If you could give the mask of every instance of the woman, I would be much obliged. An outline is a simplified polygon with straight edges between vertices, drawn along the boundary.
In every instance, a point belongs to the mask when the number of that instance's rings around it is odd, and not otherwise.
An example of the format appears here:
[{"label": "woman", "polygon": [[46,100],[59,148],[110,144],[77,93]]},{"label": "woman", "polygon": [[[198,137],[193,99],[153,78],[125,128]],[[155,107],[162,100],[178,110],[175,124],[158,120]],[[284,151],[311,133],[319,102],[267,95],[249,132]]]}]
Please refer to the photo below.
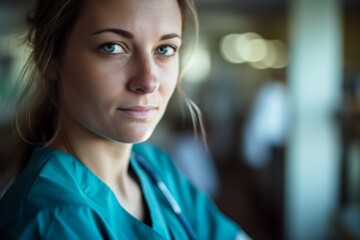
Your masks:
[{"label": "woman", "polygon": [[175,169],[166,155],[158,149],[148,144],[136,144],[147,140],[162,117],[168,102],[178,82],[179,70],[179,51],[182,44],[184,30],[190,20],[197,21],[192,0],[111,0],[103,1],[47,0],[39,0],[35,12],[30,17],[31,29],[28,39],[33,46],[32,59],[34,66],[29,84],[25,89],[20,106],[25,115],[16,117],[19,136],[28,143],[23,143],[15,138],[9,149],[16,147],[19,159],[30,159],[23,163],[19,162],[13,169],[23,169],[0,202],[0,237],[20,239],[175,239],[232,239],[243,234],[239,227],[220,213],[204,194],[194,189]]}]

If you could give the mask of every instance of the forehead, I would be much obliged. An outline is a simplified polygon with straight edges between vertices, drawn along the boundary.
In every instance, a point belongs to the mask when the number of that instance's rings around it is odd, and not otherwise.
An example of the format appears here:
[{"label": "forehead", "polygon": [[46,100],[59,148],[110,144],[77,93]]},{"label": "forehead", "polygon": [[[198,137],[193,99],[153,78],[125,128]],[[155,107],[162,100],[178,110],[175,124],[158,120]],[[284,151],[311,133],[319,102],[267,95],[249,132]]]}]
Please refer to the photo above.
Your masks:
[{"label": "forehead", "polygon": [[177,0],[87,0],[83,7],[81,14],[78,19],[77,24],[81,24],[83,28],[121,27],[127,30],[135,29],[140,30],[152,29],[152,31],[168,31],[177,32],[180,36],[182,27],[182,18],[180,8]]}]

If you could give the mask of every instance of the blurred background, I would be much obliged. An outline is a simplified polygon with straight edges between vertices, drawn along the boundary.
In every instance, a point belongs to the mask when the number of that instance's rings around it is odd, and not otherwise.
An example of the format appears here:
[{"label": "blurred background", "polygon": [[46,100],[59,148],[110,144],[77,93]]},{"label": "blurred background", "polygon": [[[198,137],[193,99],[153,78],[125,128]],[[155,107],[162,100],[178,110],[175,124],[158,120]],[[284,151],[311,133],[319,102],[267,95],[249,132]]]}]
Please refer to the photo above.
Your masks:
[{"label": "blurred background", "polygon": [[[202,109],[207,135],[208,152],[201,141],[194,140],[190,116],[177,94],[170,103],[169,110],[150,141],[166,149],[173,157],[176,164],[191,181],[214,199],[221,210],[239,224],[253,239],[360,239],[360,32],[360,0],[197,0],[201,30],[199,46],[194,55],[193,64],[181,83],[183,90]],[[8,102],[16,80],[27,55],[27,50],[21,46],[21,37],[26,29],[25,14],[33,5],[33,0],[0,0],[0,123],[6,122],[15,108]]]}]

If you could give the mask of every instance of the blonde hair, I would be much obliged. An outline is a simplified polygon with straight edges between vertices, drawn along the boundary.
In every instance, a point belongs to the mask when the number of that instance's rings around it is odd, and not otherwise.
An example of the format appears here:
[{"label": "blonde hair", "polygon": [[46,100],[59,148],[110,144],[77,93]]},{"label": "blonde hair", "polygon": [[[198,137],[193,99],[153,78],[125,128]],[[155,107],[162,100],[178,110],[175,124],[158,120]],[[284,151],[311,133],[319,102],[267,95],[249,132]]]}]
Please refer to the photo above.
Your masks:
[{"label": "blonde hair", "polygon": [[[195,5],[193,0],[185,0],[183,1],[178,1],[181,9],[183,18],[186,16],[183,20],[183,31],[188,35],[192,36],[192,38],[187,38],[185,42],[185,49],[188,49],[189,53],[187,55],[188,58],[186,62],[187,63],[181,70],[179,77],[180,81],[189,69],[191,65],[191,59],[195,50],[198,46],[199,38],[199,24],[198,17]],[[177,85],[177,90],[180,95],[183,99],[189,111],[190,115],[193,125],[194,132],[197,139],[201,138],[201,139],[207,149],[206,138],[206,133],[203,122],[203,119],[201,111],[195,102],[192,101],[181,88],[180,84]],[[184,52],[182,57],[186,57]],[[189,24],[192,28],[188,27]],[[187,45],[192,44],[189,46]]]},{"label": "blonde hair", "polygon": [[[48,143],[57,134],[56,129],[58,118],[58,110],[57,81],[50,80],[47,76],[49,67],[55,64],[59,60],[62,50],[66,44],[69,33],[77,19],[85,1],[75,0],[38,0],[34,10],[28,15],[28,21],[30,28],[26,38],[26,43],[29,44],[32,50],[29,58],[23,69],[21,81],[26,80],[24,83],[18,85],[22,87],[14,122],[15,130],[5,136],[7,144],[0,151],[0,170],[3,169],[3,178],[0,182],[0,188],[5,185],[14,176],[18,174],[28,161],[34,146]],[[195,36],[195,41],[188,41],[193,43],[192,48],[196,47],[197,43],[199,27],[195,5],[193,0],[177,0],[182,14],[183,22],[183,32],[192,26],[190,35]],[[203,130],[200,112],[198,108],[182,91],[180,87],[177,88],[188,104],[193,121],[199,123]],[[187,68],[185,67],[181,72],[179,78],[182,77]],[[195,131],[198,131],[197,124],[194,123]]]}]

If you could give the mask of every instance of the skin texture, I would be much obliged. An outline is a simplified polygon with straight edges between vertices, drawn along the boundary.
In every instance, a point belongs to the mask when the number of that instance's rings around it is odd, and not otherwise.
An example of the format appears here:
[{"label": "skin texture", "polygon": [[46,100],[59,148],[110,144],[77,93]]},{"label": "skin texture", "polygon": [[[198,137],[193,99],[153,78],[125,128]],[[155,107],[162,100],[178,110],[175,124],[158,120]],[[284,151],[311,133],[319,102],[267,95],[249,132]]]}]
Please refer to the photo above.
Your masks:
[{"label": "skin texture", "polygon": [[128,167],[129,159],[132,143],[142,142],[149,138],[163,115],[169,100],[177,84],[179,69],[179,56],[178,52],[181,45],[181,13],[176,0],[111,0],[101,1],[91,0],[86,3],[82,13],[75,24],[67,40],[63,54],[57,65],[53,68],[53,74],[60,87],[60,119],[58,128],[59,132],[50,146],[73,154],[87,166],[112,189],[122,206],[137,218],[142,218],[144,211],[141,195],[141,190],[136,179],[129,174]]}]

